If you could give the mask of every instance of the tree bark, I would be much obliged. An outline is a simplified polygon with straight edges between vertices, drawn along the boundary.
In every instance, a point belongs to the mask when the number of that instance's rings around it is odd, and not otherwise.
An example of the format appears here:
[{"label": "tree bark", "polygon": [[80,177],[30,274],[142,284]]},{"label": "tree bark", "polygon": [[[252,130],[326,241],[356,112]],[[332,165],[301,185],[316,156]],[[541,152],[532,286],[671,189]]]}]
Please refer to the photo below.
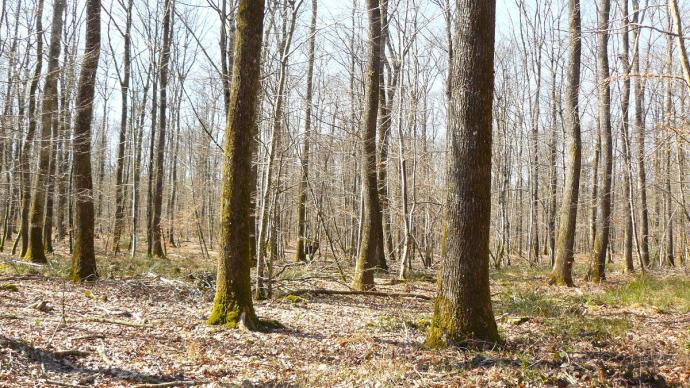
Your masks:
[{"label": "tree bark", "polygon": [[369,28],[368,58],[365,76],[366,88],[366,105],[362,125],[362,146],[361,167],[364,209],[362,223],[362,237],[359,243],[359,250],[352,287],[356,290],[369,290],[374,288],[374,271],[379,262],[379,256],[382,236],[381,215],[381,209],[379,200],[376,161],[376,135],[379,95],[379,86],[381,55],[381,12],[378,0],[367,0],[367,5]]},{"label": "tree bark", "polygon": [[633,0],[633,50],[632,73],[636,75],[633,91],[635,106],[633,126],[636,132],[638,185],[640,200],[639,206],[640,210],[640,223],[639,227],[640,239],[640,249],[641,261],[646,268],[650,263],[649,252],[649,220],[647,198],[647,183],[645,163],[645,142],[644,97],[644,80],[640,73],[640,60],[639,45],[641,38],[639,23],[641,22],[639,0]]},{"label": "tree bark", "polygon": [[566,92],[566,126],[572,138],[568,153],[569,157],[560,215],[560,223],[557,241],[555,263],[550,278],[550,283],[559,285],[574,286],[572,277],[573,253],[577,217],[581,163],[581,133],[579,111],[580,66],[581,62],[581,23],[580,0],[568,0],[569,16],[569,31],[568,66]]},{"label": "tree bark", "polygon": [[301,179],[299,183],[298,202],[298,232],[295,261],[306,261],[305,245],[307,188],[309,176],[309,161],[311,130],[312,103],[313,93],[313,79],[315,56],[316,24],[317,22],[317,0],[312,0],[312,7],[308,53],[307,82],[305,109],[305,121],[303,147],[301,153]]},{"label": "tree bark", "polygon": [[55,0],[53,7],[53,17],[48,59],[48,66],[42,103],[40,149],[39,156],[39,167],[34,179],[34,184],[30,217],[29,236],[28,246],[24,257],[35,263],[48,263],[45,254],[43,240],[43,227],[45,211],[46,189],[50,172],[51,142],[53,123],[57,118],[58,98],[58,93],[57,89],[63,20],[62,18],[65,4],[64,0]]},{"label": "tree bark", "polygon": [[[20,234],[22,244],[21,247],[20,256],[25,257],[29,247],[30,233],[31,189],[31,169],[30,158],[37,125],[36,120],[36,108],[37,92],[41,74],[43,59],[43,36],[44,32],[42,23],[44,0],[39,0],[37,5],[36,18],[36,63],[29,91],[28,124],[28,130],[22,146],[20,157],[21,178],[22,196]],[[36,259],[41,263],[40,257]],[[44,258],[41,262],[47,262]],[[13,255],[15,251],[13,248]]]},{"label": "tree bark", "polygon": [[131,66],[131,36],[132,16],[133,0],[128,0],[126,11],[126,22],[124,34],[124,45],[123,74],[120,79],[121,97],[121,105],[120,126],[117,158],[116,165],[116,181],[115,216],[113,234],[113,253],[116,254],[120,252],[120,239],[124,225],[125,203],[125,183],[124,179],[125,147],[127,134],[129,93]]},{"label": "tree bark", "polygon": [[251,165],[251,151],[257,120],[257,106],[256,101],[259,87],[260,63],[256,58],[261,49],[263,36],[264,0],[240,0],[237,16],[238,20],[233,63],[233,75],[225,144],[221,201],[220,244],[216,289],[213,308],[208,322],[212,325],[225,325],[233,328],[241,324],[250,329],[258,329],[260,325],[252,304],[250,275],[251,261],[251,250],[248,244],[238,244],[237,241],[248,241],[251,232],[250,209],[252,188]]},{"label": "tree bark", "polygon": [[100,18],[101,0],[87,0],[86,9],[85,52],[81,67],[76,105],[77,109],[74,132],[73,151],[75,206],[75,239],[72,257],[71,278],[75,282],[87,280],[95,280],[98,276],[96,267],[94,243],[94,211],[91,160],[91,124],[93,113],[93,106],[95,82],[101,46],[100,31],[101,27]]},{"label": "tree bark", "polygon": [[160,74],[160,114],[156,156],[155,163],[155,184],[153,190],[153,198],[151,232],[152,242],[151,253],[154,257],[165,258],[165,254],[162,243],[162,236],[161,221],[163,197],[164,173],[165,166],[164,161],[167,124],[167,95],[171,40],[171,22],[174,5],[174,0],[166,0],[164,5],[163,34],[163,42],[161,55]]},{"label": "tree bark", "polygon": [[450,142],[450,155],[448,169],[447,219],[448,223],[446,249],[439,279],[439,292],[434,304],[434,312],[426,343],[432,347],[477,341],[494,343],[500,340],[492,309],[489,281],[489,235],[491,215],[491,172],[493,73],[484,69],[494,69],[494,49],[496,4],[494,0],[456,0],[457,20],[452,82]]},{"label": "tree bark", "polygon": [[592,258],[590,265],[589,277],[592,282],[599,282],[605,279],[606,254],[608,249],[611,209],[611,205],[613,154],[610,106],[610,86],[609,75],[608,42],[609,38],[608,34],[610,11],[610,0],[600,0],[597,45],[597,65],[598,72],[597,83],[598,105],[598,121],[600,125],[599,132],[602,137],[603,159],[602,186],[599,194],[598,207],[598,219],[593,247]]}]

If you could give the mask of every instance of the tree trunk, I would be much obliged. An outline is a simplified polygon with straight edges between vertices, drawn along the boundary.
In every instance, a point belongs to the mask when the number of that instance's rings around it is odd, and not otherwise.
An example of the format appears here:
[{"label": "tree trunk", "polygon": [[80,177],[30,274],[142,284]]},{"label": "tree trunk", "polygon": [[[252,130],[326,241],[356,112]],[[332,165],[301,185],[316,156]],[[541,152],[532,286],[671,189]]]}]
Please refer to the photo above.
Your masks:
[{"label": "tree trunk", "polygon": [[151,253],[154,257],[165,258],[165,255],[162,244],[162,235],[161,222],[163,195],[164,173],[165,166],[164,161],[167,124],[167,94],[171,39],[171,16],[173,12],[174,4],[174,0],[166,0],[164,5],[163,34],[163,43],[161,55],[160,74],[160,115],[155,164],[155,184],[153,190],[151,233],[151,240],[152,242]]},{"label": "tree trunk", "polygon": [[426,342],[431,347],[475,341],[497,342],[499,337],[492,309],[489,281],[489,235],[491,215],[491,171],[493,72],[484,69],[494,69],[494,49],[496,4],[494,0],[479,1],[457,0],[456,5],[457,19],[452,84],[453,89],[451,101],[450,154],[448,169],[447,228],[446,253],[439,278],[439,292],[435,301],[432,322]]},{"label": "tree trunk", "polygon": [[48,59],[48,66],[42,103],[40,148],[39,157],[39,167],[34,179],[34,184],[30,217],[29,236],[29,243],[24,257],[36,263],[47,263],[43,242],[43,225],[45,212],[46,188],[50,172],[51,142],[53,123],[57,118],[58,98],[58,91],[57,87],[59,71],[59,63],[63,21],[62,17],[65,4],[64,0],[55,0],[53,7],[53,18],[51,30],[51,38]]},{"label": "tree trunk", "polygon": [[381,14],[378,0],[367,0],[367,5],[369,25],[368,61],[365,75],[366,89],[366,105],[362,125],[362,146],[361,167],[364,209],[362,216],[362,237],[359,243],[359,250],[352,287],[356,290],[368,290],[374,288],[374,270],[380,261],[379,257],[382,234],[381,218],[376,163],[376,131],[378,111],[381,52]]},{"label": "tree trunk", "polygon": [[[22,196],[20,234],[22,244],[21,247],[20,256],[25,257],[29,248],[30,232],[30,225],[29,225],[31,205],[31,167],[30,158],[37,124],[36,121],[36,108],[37,92],[40,79],[43,60],[43,36],[44,32],[42,23],[44,0],[39,0],[37,5],[36,18],[36,63],[29,91],[28,123],[28,130],[24,140],[20,157],[21,178]],[[45,258],[37,257],[37,262],[46,262]],[[13,255],[16,250],[13,247]]]},{"label": "tree trunk", "polygon": [[579,97],[581,53],[581,23],[580,0],[568,0],[569,16],[569,31],[568,64],[566,99],[566,125],[572,138],[568,155],[569,156],[562,204],[560,212],[560,222],[554,267],[550,277],[550,284],[573,286],[572,269],[574,259],[573,254],[573,247],[575,238],[579,191],[581,164],[581,139],[579,109]]},{"label": "tree trunk", "polygon": [[98,277],[96,269],[94,242],[94,214],[93,191],[91,164],[91,123],[92,119],[95,82],[100,52],[100,16],[101,0],[87,0],[86,9],[85,51],[80,72],[76,105],[77,109],[74,132],[73,151],[75,206],[75,238],[72,259],[71,277],[72,281],[94,280]]},{"label": "tree trunk", "polygon": [[624,207],[624,228],[623,255],[626,268],[626,272],[634,272],[634,265],[632,255],[633,223],[634,208],[631,205],[630,199],[632,195],[632,174],[631,170],[632,164],[631,158],[629,130],[629,117],[630,95],[631,84],[630,79],[629,48],[629,28],[628,1],[622,2],[624,26],[622,33],[622,51],[620,56],[624,73],[621,101],[621,132],[623,153],[624,157],[623,178],[623,193],[626,204]]},{"label": "tree trunk", "polygon": [[126,23],[124,35],[124,45],[123,74],[120,80],[121,94],[121,107],[120,126],[117,158],[116,165],[116,182],[115,215],[113,234],[113,253],[116,254],[120,252],[120,239],[124,225],[125,203],[125,185],[127,183],[123,180],[125,159],[125,147],[127,134],[128,116],[129,89],[131,68],[131,36],[132,16],[133,0],[128,0],[126,12]]},{"label": "tree trunk", "polygon": [[305,108],[305,121],[303,147],[301,154],[301,179],[299,183],[298,204],[298,232],[295,258],[297,262],[306,260],[305,248],[306,230],[306,211],[307,189],[309,174],[309,160],[311,129],[312,102],[313,90],[313,78],[315,55],[315,46],[317,14],[317,0],[312,0],[312,7],[310,31],[307,76],[307,86]]},{"label": "tree trunk", "polygon": [[600,0],[599,9],[599,23],[597,41],[597,64],[598,74],[597,81],[598,103],[598,121],[600,125],[599,132],[602,137],[603,159],[602,185],[599,196],[598,205],[598,220],[594,242],[589,274],[589,279],[595,283],[605,279],[605,273],[606,255],[608,250],[611,208],[611,204],[613,155],[612,137],[611,128],[609,71],[608,48],[608,34],[610,10],[610,0]]},{"label": "tree trunk", "polygon": [[641,261],[646,268],[650,263],[649,252],[649,227],[647,197],[647,184],[645,164],[645,143],[644,102],[644,80],[640,73],[640,60],[639,45],[641,38],[639,23],[641,22],[640,13],[639,0],[633,0],[633,53],[632,72],[635,76],[634,91],[633,91],[635,103],[634,119],[633,126],[636,132],[637,157],[638,173],[638,188],[640,199],[639,207],[640,209],[640,247]]},{"label": "tree trunk", "polygon": [[233,77],[228,115],[224,157],[221,201],[220,244],[216,289],[213,308],[208,322],[212,325],[225,325],[233,328],[241,324],[250,329],[259,329],[259,322],[252,304],[250,272],[251,264],[251,252],[249,244],[237,244],[237,241],[248,241],[251,233],[249,218],[252,189],[251,164],[251,152],[254,133],[257,126],[257,106],[256,101],[259,88],[260,64],[256,54],[261,52],[264,8],[264,0],[240,0],[237,18],[238,20],[233,63]]}]

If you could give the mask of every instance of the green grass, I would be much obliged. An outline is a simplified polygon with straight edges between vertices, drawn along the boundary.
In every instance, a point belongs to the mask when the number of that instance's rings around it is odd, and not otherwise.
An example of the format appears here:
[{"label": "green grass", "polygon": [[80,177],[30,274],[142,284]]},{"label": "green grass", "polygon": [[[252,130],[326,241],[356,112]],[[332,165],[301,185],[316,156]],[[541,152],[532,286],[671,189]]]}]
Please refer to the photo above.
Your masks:
[{"label": "green grass", "polygon": [[641,276],[632,281],[607,290],[604,294],[592,297],[595,303],[605,304],[615,306],[634,306],[638,305],[650,307],[658,309],[662,311],[676,311],[682,313],[686,313],[690,312],[690,279],[674,276],[663,278],[656,277],[648,276]]}]

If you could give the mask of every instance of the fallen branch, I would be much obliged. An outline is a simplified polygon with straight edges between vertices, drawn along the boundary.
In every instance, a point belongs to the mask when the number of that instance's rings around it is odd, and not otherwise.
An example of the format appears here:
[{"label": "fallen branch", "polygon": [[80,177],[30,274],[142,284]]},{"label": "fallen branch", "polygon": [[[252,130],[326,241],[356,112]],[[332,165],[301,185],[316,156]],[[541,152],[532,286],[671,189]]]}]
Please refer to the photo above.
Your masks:
[{"label": "fallen branch", "polygon": [[6,314],[0,314],[0,319],[4,319],[17,320],[22,319],[19,316]]},{"label": "fallen branch", "polygon": [[170,382],[159,383],[147,384],[143,384],[133,385],[132,388],[162,388],[169,387],[184,386],[197,385],[201,383],[194,381],[172,381]]},{"label": "fallen branch", "polygon": [[104,323],[120,325],[139,328],[148,328],[149,325],[119,320],[115,320],[107,319],[99,317],[88,317],[90,318],[85,318],[73,320],[68,320],[68,322],[91,322]]},{"label": "fallen branch", "polygon": [[337,290],[319,289],[298,289],[290,292],[289,295],[297,295],[297,296],[306,294],[323,295],[357,295],[372,296],[389,297],[412,298],[427,300],[433,300],[433,297],[420,294],[408,293],[390,293],[374,291]]},{"label": "fallen branch", "polygon": [[80,357],[85,357],[91,354],[89,352],[73,349],[70,350],[66,350],[53,352],[54,356],[59,358],[71,356]]}]

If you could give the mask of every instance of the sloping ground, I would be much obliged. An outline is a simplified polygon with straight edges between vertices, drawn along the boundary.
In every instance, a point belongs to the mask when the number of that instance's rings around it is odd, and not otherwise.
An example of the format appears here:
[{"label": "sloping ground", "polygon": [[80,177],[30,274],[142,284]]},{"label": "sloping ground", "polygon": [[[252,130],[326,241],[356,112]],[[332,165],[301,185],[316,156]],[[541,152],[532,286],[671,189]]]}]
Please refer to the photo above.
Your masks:
[{"label": "sloping ground", "polygon": [[[90,285],[74,285],[58,277],[35,274],[14,274],[9,265],[0,268],[0,386],[123,386],[167,383],[213,385],[237,384],[254,385],[275,384],[319,386],[376,384],[387,386],[514,386],[521,383],[532,385],[690,386],[690,299],[684,300],[690,287],[687,275],[679,274],[638,280],[614,273],[606,286],[563,290],[545,286],[544,270],[501,270],[492,275],[494,306],[505,345],[482,351],[451,348],[438,351],[424,348],[423,341],[431,310],[431,301],[418,298],[350,295],[308,295],[284,297],[256,304],[259,317],[276,319],[286,327],[267,334],[206,326],[205,321],[210,308],[211,290],[180,279],[162,278],[153,274],[119,279],[105,279]],[[337,289],[344,289],[317,267],[284,270],[282,285]],[[426,276],[417,281],[396,284],[386,279],[379,280],[378,291],[434,296],[434,284]]]}]

